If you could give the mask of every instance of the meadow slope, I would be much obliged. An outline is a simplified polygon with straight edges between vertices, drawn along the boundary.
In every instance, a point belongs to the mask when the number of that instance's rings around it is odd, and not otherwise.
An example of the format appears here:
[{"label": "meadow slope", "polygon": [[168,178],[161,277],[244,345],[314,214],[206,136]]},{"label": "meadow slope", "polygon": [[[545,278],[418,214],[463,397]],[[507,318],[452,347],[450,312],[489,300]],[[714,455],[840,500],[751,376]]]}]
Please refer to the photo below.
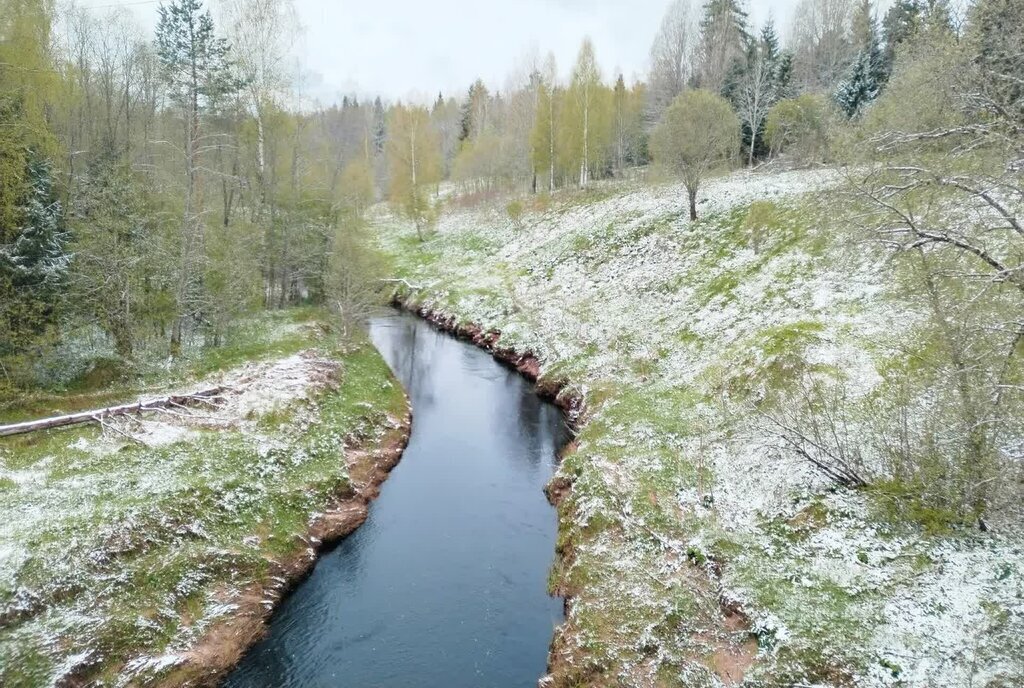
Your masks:
[{"label": "meadow slope", "polygon": [[[569,619],[554,641],[549,686],[629,686],[810,685],[833,686],[1010,686],[1023,681],[1024,550],[1013,512],[987,534],[968,529],[941,533],[891,518],[875,491],[839,489],[787,445],[773,419],[735,398],[774,399],[792,388],[795,371],[812,367],[843,379],[852,397],[874,391],[887,361],[923,318],[898,296],[886,258],[832,215],[842,175],[832,170],[760,174],[744,172],[712,180],[701,193],[701,220],[689,222],[682,187],[614,183],[528,202],[526,214],[512,221],[502,202],[467,207],[450,200],[434,234],[420,245],[414,229],[381,205],[370,214],[382,247],[392,258],[402,301],[501,333],[501,345],[537,355],[548,378],[568,379],[587,404],[587,422],[560,471],[574,486],[560,506],[560,555],[550,586],[572,596]],[[778,220],[755,253],[743,223],[752,201],[773,201]],[[867,442],[855,427],[846,429],[854,442]]]},{"label": "meadow slope", "polygon": [[6,410],[8,420],[169,393],[223,387],[220,403],[199,408],[175,408],[138,418],[107,419],[104,429],[94,425],[22,435],[0,443],[0,621],[0,685],[12,688],[52,686],[204,685],[231,665],[260,632],[264,619],[289,586],[313,563],[320,541],[344,535],[362,522],[376,482],[374,449],[408,427],[407,399],[382,358],[367,340],[342,342],[306,310],[261,314],[237,329],[225,347],[200,351],[178,371],[93,392],[40,395]]}]

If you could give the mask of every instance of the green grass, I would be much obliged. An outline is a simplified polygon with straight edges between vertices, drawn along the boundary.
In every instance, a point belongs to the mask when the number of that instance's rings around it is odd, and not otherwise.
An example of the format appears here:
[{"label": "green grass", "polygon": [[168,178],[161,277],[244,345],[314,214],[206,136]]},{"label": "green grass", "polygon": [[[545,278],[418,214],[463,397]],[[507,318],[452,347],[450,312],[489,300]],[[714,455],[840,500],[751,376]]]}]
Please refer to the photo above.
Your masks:
[{"label": "green grass", "polygon": [[[550,572],[550,587],[574,593],[572,641],[587,651],[572,658],[575,671],[566,685],[711,685],[696,636],[721,630],[717,582],[707,569],[720,567],[723,589],[736,598],[755,621],[776,620],[756,627],[765,651],[748,681],[753,685],[854,685],[850,676],[866,671],[885,603],[908,594],[907,580],[936,566],[922,542],[945,526],[945,515],[920,511],[901,485],[847,494],[774,479],[773,462],[786,459],[779,471],[791,470],[773,428],[763,428],[756,411],[798,410],[808,373],[819,383],[810,412],[820,412],[849,385],[926,355],[919,340],[887,350],[884,320],[915,313],[892,293],[882,257],[858,241],[847,202],[829,191],[764,201],[750,221],[752,204],[740,203],[691,223],[630,198],[629,189],[619,189],[623,201],[576,214],[580,206],[608,198],[609,187],[592,194],[558,194],[549,211],[529,213],[515,236],[481,214],[431,240],[428,251],[410,252],[384,227],[381,241],[392,251],[396,274],[427,288],[414,292],[419,303],[503,332],[504,343],[541,352],[547,377],[572,381],[586,395],[588,420],[560,471],[576,484],[560,507],[559,549],[568,556]],[[908,510],[915,522],[907,533],[893,531],[892,522],[906,519]],[[483,247],[495,243],[508,245],[500,262]],[[755,253],[751,228],[755,221],[766,223]],[[764,475],[763,493],[749,474]],[[888,560],[881,549],[901,552]],[[995,610],[994,625],[1006,616]]]},{"label": "green grass", "polygon": [[[225,347],[174,372],[178,379],[190,379],[253,359],[278,358],[312,346],[337,357],[341,363],[339,384],[311,401],[275,408],[255,420],[254,429],[200,432],[185,441],[157,448],[128,445],[110,454],[86,450],[84,443],[96,440],[99,430],[89,427],[32,434],[0,442],[0,512],[19,515],[0,528],[0,547],[10,544],[31,555],[15,567],[0,570],[0,613],[28,601],[30,609],[0,628],[0,685],[22,688],[49,685],[66,657],[90,650],[96,660],[86,674],[97,685],[114,685],[125,661],[142,653],[156,654],[188,644],[209,623],[216,604],[243,587],[268,576],[268,559],[294,553],[311,514],[323,508],[332,496],[349,489],[343,448],[354,439],[372,443],[384,432],[389,418],[404,415],[405,397],[381,357],[365,339],[342,345],[319,327],[279,328],[290,321],[316,325],[316,312],[273,314],[250,324]],[[81,403],[80,395],[52,396],[50,404]],[[105,392],[85,397],[93,401]]]}]

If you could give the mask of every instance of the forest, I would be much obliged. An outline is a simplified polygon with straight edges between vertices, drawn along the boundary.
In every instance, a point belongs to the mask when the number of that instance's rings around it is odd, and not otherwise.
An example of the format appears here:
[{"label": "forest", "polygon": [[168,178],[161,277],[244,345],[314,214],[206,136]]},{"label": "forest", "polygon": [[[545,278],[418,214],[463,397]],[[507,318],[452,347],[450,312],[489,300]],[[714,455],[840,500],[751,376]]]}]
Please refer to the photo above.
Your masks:
[{"label": "forest", "polygon": [[[1019,532],[1024,474],[1024,6],[1019,0],[798,0],[791,14],[755,25],[743,0],[671,1],[651,42],[647,73],[633,78],[601,67],[600,46],[585,38],[572,65],[529,50],[498,85],[481,79],[423,102],[349,93],[326,105],[303,96],[295,53],[303,31],[293,0],[164,0],[151,33],[125,7],[93,8],[47,0],[0,0],[0,421],[71,411],[62,395],[131,390],[247,362],[248,338],[266,322],[283,329],[258,345],[290,355],[311,344],[285,323],[315,316],[332,335],[332,354],[367,366],[361,324],[390,301],[498,331],[567,385],[576,380],[590,415],[574,456],[561,469],[577,487],[560,509],[559,554],[550,587],[576,605],[555,645],[567,659],[549,662],[550,685],[741,685],[717,666],[719,646],[690,642],[705,631],[678,620],[690,613],[743,618],[726,645],[754,637],[758,659],[749,685],[1012,686],[1024,677],[1019,650],[1024,626]],[[899,632],[943,655],[974,627],[973,659],[934,665],[888,655],[876,628],[919,579],[955,587],[943,576],[971,557],[971,570],[1009,588],[975,590],[979,604],[939,629],[912,615]],[[0,578],[0,685],[22,685],[5,660],[30,661],[4,627],[24,619],[19,574]],[[756,515],[723,484],[760,472],[797,475]],[[821,562],[836,553],[813,537],[830,529],[835,542],[858,543],[846,562],[887,572],[844,589]],[[137,649],[120,635],[105,659],[81,676],[108,686]],[[399,402],[346,386],[335,417],[357,426],[357,403],[386,405],[390,424]],[[685,594],[657,577],[681,561],[709,574]],[[20,451],[49,455],[59,450],[0,445],[0,503]],[[48,657],[23,685],[44,685],[61,651],[32,649]],[[30,598],[63,603],[64,582]],[[874,586],[893,596],[866,602],[856,596]],[[637,615],[613,604],[637,591]],[[633,454],[610,441],[620,431],[638,448]],[[956,614],[937,601],[921,618]],[[657,471],[636,456],[659,455]],[[667,444],[646,446],[652,432]],[[808,604],[821,616],[796,614]]]}]

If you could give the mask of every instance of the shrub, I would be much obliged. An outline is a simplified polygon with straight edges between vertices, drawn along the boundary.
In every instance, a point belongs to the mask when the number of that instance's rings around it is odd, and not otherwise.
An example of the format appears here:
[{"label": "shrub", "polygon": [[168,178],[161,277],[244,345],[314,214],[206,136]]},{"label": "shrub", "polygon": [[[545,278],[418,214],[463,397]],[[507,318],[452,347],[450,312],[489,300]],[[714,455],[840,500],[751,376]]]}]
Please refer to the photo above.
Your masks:
[{"label": "shrub", "polygon": [[525,210],[523,202],[519,199],[515,199],[507,204],[506,208],[506,212],[509,218],[517,228],[521,226],[523,216]]},{"label": "shrub", "polygon": [[744,222],[744,229],[750,234],[751,247],[756,254],[760,253],[761,248],[768,235],[769,231],[777,227],[779,223],[777,206],[772,201],[755,201],[751,205]]},{"label": "shrub", "polygon": [[830,130],[833,125],[833,114],[829,102],[824,96],[813,94],[805,94],[798,97],[779,101],[768,113],[766,128],[766,137],[773,155],[784,153],[788,154],[802,164],[808,165],[825,161],[829,158]]}]

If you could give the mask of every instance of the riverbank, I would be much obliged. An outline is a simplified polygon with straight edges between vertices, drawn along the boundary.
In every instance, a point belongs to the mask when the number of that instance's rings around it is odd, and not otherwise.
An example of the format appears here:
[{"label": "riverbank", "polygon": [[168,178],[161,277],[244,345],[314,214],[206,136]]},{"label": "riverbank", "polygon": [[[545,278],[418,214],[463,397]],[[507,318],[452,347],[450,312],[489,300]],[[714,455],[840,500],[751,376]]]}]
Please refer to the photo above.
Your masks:
[{"label": "riverbank", "polygon": [[[505,350],[516,368],[526,359],[542,380],[565,382],[585,404],[587,420],[556,478],[560,501],[559,560],[551,574],[551,590],[572,596],[567,622],[553,644],[549,686],[861,685],[906,686],[1011,685],[1019,675],[1023,554],[1013,512],[987,533],[969,530],[935,533],[928,525],[891,519],[882,494],[837,488],[785,444],[759,415],[734,401],[741,391],[781,399],[799,367],[812,364],[850,382],[851,394],[870,394],[890,358],[912,337],[922,315],[900,299],[882,256],[862,245],[835,214],[837,175],[823,170],[780,174],[738,174],[712,181],[701,196],[701,221],[688,222],[682,188],[604,185],[582,196],[569,193],[535,200],[524,216],[511,221],[500,205],[451,210],[440,217],[437,233],[420,245],[412,229],[380,207],[372,219],[404,285],[398,300],[486,347]],[[744,224],[751,202],[768,200],[773,204],[774,224],[755,250]]]},{"label": "riverbank", "polygon": [[408,411],[394,427],[389,428],[382,437],[353,438],[351,447],[346,447],[345,458],[348,479],[344,488],[331,497],[323,509],[312,516],[307,531],[295,537],[295,549],[290,553],[269,561],[268,575],[237,594],[232,611],[214,623],[197,643],[181,655],[171,672],[155,684],[164,688],[215,686],[235,667],[248,649],[262,637],[279,602],[305,578],[316,564],[322,552],[357,530],[367,519],[371,503],[379,496],[380,488],[400,461],[411,432],[412,416]]},{"label": "riverbank", "polygon": [[[375,349],[365,340],[341,342],[311,314],[302,321],[269,314],[260,338],[236,343],[251,362],[211,374],[206,362],[197,366],[193,381],[173,381],[171,389],[189,390],[215,382],[226,390],[211,408],[181,409],[97,427],[35,433],[0,444],[0,506],[10,517],[0,529],[0,683],[6,686],[76,685],[209,685],[230,668],[258,635],[276,602],[313,565],[318,550],[351,532],[365,520],[367,506],[400,456],[409,433],[408,399]],[[45,400],[47,408],[61,410],[59,394]]]}]

